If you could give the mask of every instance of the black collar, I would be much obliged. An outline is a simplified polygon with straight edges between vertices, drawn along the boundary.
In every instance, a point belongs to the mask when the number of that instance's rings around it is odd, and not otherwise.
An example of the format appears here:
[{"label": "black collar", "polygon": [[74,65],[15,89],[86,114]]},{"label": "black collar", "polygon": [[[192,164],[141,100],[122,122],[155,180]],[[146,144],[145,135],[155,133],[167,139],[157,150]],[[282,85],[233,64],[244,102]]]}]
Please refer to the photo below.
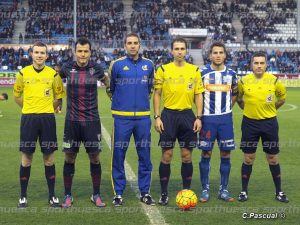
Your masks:
[{"label": "black collar", "polygon": [[44,70],[45,66],[41,69],[36,69],[33,65],[34,70],[38,73],[39,73]]}]

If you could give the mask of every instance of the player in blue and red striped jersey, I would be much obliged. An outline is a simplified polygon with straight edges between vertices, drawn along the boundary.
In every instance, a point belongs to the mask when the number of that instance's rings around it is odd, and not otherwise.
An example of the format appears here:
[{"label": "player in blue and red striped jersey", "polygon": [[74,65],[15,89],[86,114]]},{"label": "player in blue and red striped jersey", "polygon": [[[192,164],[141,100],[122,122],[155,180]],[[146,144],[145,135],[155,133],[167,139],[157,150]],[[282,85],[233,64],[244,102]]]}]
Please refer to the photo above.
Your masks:
[{"label": "player in blue and red striped jersey", "polygon": [[201,70],[201,74],[205,90],[203,97],[204,101],[203,108],[202,124],[202,129],[200,133],[200,142],[199,147],[202,151],[202,157],[199,165],[202,188],[200,199],[201,202],[207,202],[210,196],[209,189],[209,181],[210,161],[215,140],[217,139],[220,151],[221,162],[220,163],[220,181],[219,198],[229,202],[234,201],[227,189],[230,171],[231,168],[230,157],[231,150],[235,149],[233,129],[232,112],[232,108],[236,100],[237,94],[237,77],[235,72],[229,68],[225,66],[226,52],[224,44],[216,41],[210,48],[210,57],[211,63]]},{"label": "player in blue and red striped jersey", "polygon": [[98,110],[97,85],[98,80],[102,81],[106,86],[108,91],[109,87],[108,79],[104,74],[104,72],[101,66],[90,61],[91,53],[91,44],[89,40],[85,38],[79,38],[75,44],[75,51],[76,61],[68,63],[62,66],[60,73],[61,77],[67,79],[67,110],[65,122],[63,145],[65,156],[65,160],[63,172],[65,192],[64,202],[62,207],[67,208],[71,207],[73,199],[71,194],[72,182],[75,171],[75,161],[81,142],[83,143],[90,160],[90,171],[92,179],[93,189],[93,193],[90,200],[98,207],[105,207],[106,205],[101,199],[100,194],[101,172],[101,167],[99,154],[101,150],[101,125]]}]

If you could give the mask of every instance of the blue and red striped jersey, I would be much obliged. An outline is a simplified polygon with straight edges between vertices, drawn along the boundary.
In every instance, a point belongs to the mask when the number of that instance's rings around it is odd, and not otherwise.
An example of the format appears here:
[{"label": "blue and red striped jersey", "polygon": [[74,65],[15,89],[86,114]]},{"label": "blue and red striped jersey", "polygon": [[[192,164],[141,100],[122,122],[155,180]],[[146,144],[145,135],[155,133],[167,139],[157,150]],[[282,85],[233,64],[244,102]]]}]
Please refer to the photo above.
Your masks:
[{"label": "blue and red striped jersey", "polygon": [[78,66],[76,62],[70,62],[63,65],[60,71],[60,76],[67,81],[67,108],[66,119],[73,121],[95,121],[99,120],[98,104],[97,85],[97,81],[104,79],[104,71],[100,65],[92,62],[89,62],[88,66],[82,67]]}]

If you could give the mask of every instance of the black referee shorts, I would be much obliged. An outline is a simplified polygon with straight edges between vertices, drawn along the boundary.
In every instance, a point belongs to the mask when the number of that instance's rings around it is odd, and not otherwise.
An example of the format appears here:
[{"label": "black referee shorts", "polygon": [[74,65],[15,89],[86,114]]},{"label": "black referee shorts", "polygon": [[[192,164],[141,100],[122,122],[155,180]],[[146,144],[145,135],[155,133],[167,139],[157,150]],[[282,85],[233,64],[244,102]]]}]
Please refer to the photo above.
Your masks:
[{"label": "black referee shorts", "polygon": [[258,120],[251,119],[244,116],[242,121],[242,125],[241,127],[242,131],[242,135],[240,149],[245,153],[255,153],[257,148],[258,143],[260,138],[262,139],[263,151],[269,154],[279,154],[279,138],[278,134],[279,130],[277,119],[276,117],[266,119]]},{"label": "black referee shorts", "polygon": [[160,135],[159,145],[164,149],[173,149],[175,144],[177,138],[179,143],[180,148],[186,148],[191,150],[196,147],[197,143],[197,133],[194,133],[193,128],[194,123],[196,118],[192,110],[185,110],[181,111],[164,108],[161,115],[161,119],[163,123],[164,127],[164,131]]},{"label": "black referee shorts", "polygon": [[55,118],[54,114],[48,114],[23,114],[21,118],[20,137],[20,151],[27,153],[34,153],[35,151],[37,139],[39,139],[39,143],[41,148],[41,151],[45,154],[49,154],[56,150],[57,150],[57,146],[56,125]]}]

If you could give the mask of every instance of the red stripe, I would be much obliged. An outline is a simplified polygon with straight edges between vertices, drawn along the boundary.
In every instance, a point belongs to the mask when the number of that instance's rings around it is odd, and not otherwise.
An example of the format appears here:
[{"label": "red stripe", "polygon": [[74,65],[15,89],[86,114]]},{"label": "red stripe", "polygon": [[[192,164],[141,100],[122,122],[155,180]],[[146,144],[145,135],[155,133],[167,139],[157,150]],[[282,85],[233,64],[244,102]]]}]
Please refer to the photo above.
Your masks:
[{"label": "red stripe", "polygon": [[[89,77],[90,81],[89,79],[90,84],[89,85],[90,87],[89,92],[90,90],[89,95],[89,104],[90,104],[89,108],[89,112],[91,112],[93,104],[92,103],[92,90],[93,84],[92,86],[93,81],[91,76]],[[90,113],[90,120],[92,120],[92,113]]]},{"label": "red stripe", "polygon": [[64,185],[66,188],[70,188],[72,185],[72,181],[73,177],[71,176],[64,176]]},{"label": "red stripe", "polygon": [[79,94],[78,99],[79,97],[79,119],[80,121],[84,121],[85,119],[84,113],[85,109],[85,91],[85,86],[84,82],[85,80],[86,74],[85,70],[80,70],[79,75]]},{"label": "red stripe", "polygon": [[92,180],[93,186],[100,186],[101,182],[101,176],[99,175],[92,175]]},{"label": "red stripe", "polygon": [[53,176],[49,176],[48,179],[52,180],[55,179],[55,175],[51,175]]},{"label": "red stripe", "polygon": [[74,111],[75,107],[74,94],[74,80],[75,78],[74,73],[71,73],[71,82],[70,86],[72,87],[71,90],[71,98],[68,99],[71,101],[71,108],[69,113],[70,113],[71,120],[73,121],[74,119]]},{"label": "red stripe", "polygon": [[186,177],[186,180],[192,180],[192,179],[191,175],[190,177]]},{"label": "red stripe", "polygon": [[28,177],[20,177],[20,180],[23,181],[27,181],[28,179]]}]

